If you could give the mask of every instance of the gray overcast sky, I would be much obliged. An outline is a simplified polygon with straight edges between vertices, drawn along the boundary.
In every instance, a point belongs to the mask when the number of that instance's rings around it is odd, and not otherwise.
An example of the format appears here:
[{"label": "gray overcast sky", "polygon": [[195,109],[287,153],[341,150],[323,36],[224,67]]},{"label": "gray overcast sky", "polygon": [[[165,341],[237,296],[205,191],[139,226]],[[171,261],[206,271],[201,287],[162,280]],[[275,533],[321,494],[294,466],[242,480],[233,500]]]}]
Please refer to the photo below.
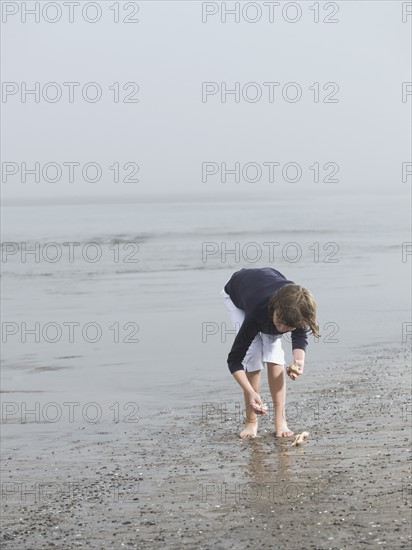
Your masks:
[{"label": "gray overcast sky", "polygon": [[[410,162],[412,94],[402,99],[402,82],[411,82],[411,15],[402,22],[402,2],[381,1],[273,3],[274,19],[271,23],[269,7],[254,1],[244,13],[245,2],[240,2],[240,22],[230,15],[222,22],[222,10],[233,9],[235,2],[109,2],[99,2],[101,19],[93,24],[84,20],[80,7],[73,8],[74,22],[69,22],[69,9],[62,4],[62,18],[54,24],[44,20],[56,17],[56,8],[50,5],[37,23],[30,15],[22,22],[23,3],[28,10],[35,2],[3,2],[2,45],[2,137],[3,199],[82,197],[140,197],[149,193],[169,196],[230,194],[272,196],[291,188],[302,194],[377,192],[406,193],[412,178],[402,181],[402,163]],[[41,172],[39,184],[29,174],[25,183],[21,181],[23,162],[31,169],[37,161],[41,169],[50,162],[58,163],[62,170],[61,181],[46,182]],[[86,83],[97,82],[102,89],[102,99],[94,104],[83,99],[81,89]],[[87,182],[81,173],[85,163],[96,162],[101,168],[101,181]],[[226,183],[221,178],[222,162],[230,169],[240,162],[240,182],[228,174]],[[25,82],[30,90],[40,82],[40,102],[29,94],[24,104],[20,96]],[[222,87],[233,88],[240,82],[240,102],[229,94],[225,103],[221,99]],[[55,90],[46,83],[57,82],[63,94],[59,102],[47,102],[41,94],[53,98]],[[203,82],[213,82],[218,93],[202,98]],[[69,103],[69,89],[63,82],[80,82],[74,90],[74,103]],[[69,182],[69,169],[63,162],[81,163],[74,169],[75,181]],[[90,6],[85,15],[91,19],[97,17],[96,7]],[[202,10],[218,10],[202,23]],[[202,164],[207,161],[210,174],[202,180]],[[97,171],[90,165],[85,178],[93,179]],[[45,175],[52,180],[57,173],[51,165]],[[312,6],[319,6],[319,23],[313,21],[317,15]],[[138,19],[138,23],[124,23],[123,18]],[[113,100],[119,82],[119,103]],[[131,85],[124,91],[123,85],[134,81],[140,88]],[[260,9],[262,18],[254,23],[247,22],[256,18]],[[140,102],[123,103],[127,96]],[[336,23],[325,23],[324,18],[337,19]],[[319,182],[314,181],[317,168],[319,162]],[[127,175],[140,181],[123,181]],[[120,182],[114,181],[118,165]],[[253,101],[256,93],[263,94],[258,101]],[[272,165],[274,182],[268,177]],[[271,88],[266,82],[280,83]],[[314,101],[318,87],[319,101]],[[296,92],[302,97],[294,102]],[[322,181],[328,177],[338,182]]]}]

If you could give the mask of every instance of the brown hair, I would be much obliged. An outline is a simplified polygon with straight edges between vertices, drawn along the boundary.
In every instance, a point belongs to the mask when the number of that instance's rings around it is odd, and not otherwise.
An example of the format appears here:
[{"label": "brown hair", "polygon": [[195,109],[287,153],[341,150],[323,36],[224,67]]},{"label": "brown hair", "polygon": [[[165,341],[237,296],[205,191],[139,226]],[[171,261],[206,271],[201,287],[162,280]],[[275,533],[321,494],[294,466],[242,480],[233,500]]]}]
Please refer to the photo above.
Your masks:
[{"label": "brown hair", "polygon": [[279,289],[269,300],[268,307],[268,312],[272,320],[275,310],[279,319],[282,323],[290,327],[308,327],[310,331],[315,337],[319,337],[319,326],[316,320],[316,303],[312,294],[305,288],[296,284],[286,284]]}]

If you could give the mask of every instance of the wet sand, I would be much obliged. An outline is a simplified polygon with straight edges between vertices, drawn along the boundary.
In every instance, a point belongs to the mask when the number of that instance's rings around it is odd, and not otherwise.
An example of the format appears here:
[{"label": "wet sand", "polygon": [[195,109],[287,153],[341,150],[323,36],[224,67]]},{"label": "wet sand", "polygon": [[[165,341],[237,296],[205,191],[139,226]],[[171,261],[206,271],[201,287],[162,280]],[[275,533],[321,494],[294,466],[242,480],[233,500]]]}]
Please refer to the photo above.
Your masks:
[{"label": "wet sand", "polygon": [[[228,379],[222,388],[206,387],[196,406],[190,402],[167,409],[141,416],[138,422],[110,421],[107,416],[99,422],[22,423],[12,419],[3,425],[2,494],[2,548],[21,550],[88,548],[202,549],[257,548],[315,549],[366,548],[410,548],[412,492],[409,459],[412,412],[410,350],[381,349],[375,356],[365,353],[365,358],[325,366],[316,376],[308,371],[298,382],[288,382],[288,425],[295,431],[310,430],[310,439],[302,447],[290,447],[293,438],[277,439],[273,436],[271,409],[260,421],[256,440],[243,441],[237,436],[242,427],[241,393],[233,380]],[[261,396],[268,402],[267,381],[263,372]],[[3,400],[10,400],[10,394],[4,393]]]}]

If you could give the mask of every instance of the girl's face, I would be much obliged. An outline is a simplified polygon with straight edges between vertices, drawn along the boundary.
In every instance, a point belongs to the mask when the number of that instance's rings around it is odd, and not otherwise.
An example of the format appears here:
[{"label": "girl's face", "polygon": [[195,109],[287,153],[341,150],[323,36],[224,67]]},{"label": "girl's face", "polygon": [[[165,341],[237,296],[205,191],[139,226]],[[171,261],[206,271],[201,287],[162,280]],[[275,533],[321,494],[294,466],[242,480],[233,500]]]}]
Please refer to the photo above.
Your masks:
[{"label": "girl's face", "polygon": [[287,332],[295,330],[296,327],[290,327],[284,324],[279,320],[277,312],[275,310],[273,317],[273,322],[276,328],[279,332]]}]

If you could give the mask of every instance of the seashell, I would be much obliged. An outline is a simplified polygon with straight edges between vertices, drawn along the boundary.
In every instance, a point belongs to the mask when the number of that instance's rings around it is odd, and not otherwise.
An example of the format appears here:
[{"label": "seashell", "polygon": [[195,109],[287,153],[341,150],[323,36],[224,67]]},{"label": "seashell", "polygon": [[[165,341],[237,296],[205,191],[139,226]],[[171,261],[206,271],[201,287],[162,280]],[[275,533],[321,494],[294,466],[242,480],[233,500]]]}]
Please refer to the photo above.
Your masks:
[{"label": "seashell", "polygon": [[300,367],[298,365],[292,364],[294,365],[289,365],[289,371],[291,371],[295,373],[300,373]]},{"label": "seashell", "polygon": [[304,431],[304,432],[299,433],[295,438],[291,446],[301,445],[307,439],[309,435],[309,432]]},{"label": "seashell", "polygon": [[259,414],[263,414],[267,412],[268,408],[266,404],[260,404],[262,405],[256,404],[254,404],[253,407],[255,411],[255,413]]}]

